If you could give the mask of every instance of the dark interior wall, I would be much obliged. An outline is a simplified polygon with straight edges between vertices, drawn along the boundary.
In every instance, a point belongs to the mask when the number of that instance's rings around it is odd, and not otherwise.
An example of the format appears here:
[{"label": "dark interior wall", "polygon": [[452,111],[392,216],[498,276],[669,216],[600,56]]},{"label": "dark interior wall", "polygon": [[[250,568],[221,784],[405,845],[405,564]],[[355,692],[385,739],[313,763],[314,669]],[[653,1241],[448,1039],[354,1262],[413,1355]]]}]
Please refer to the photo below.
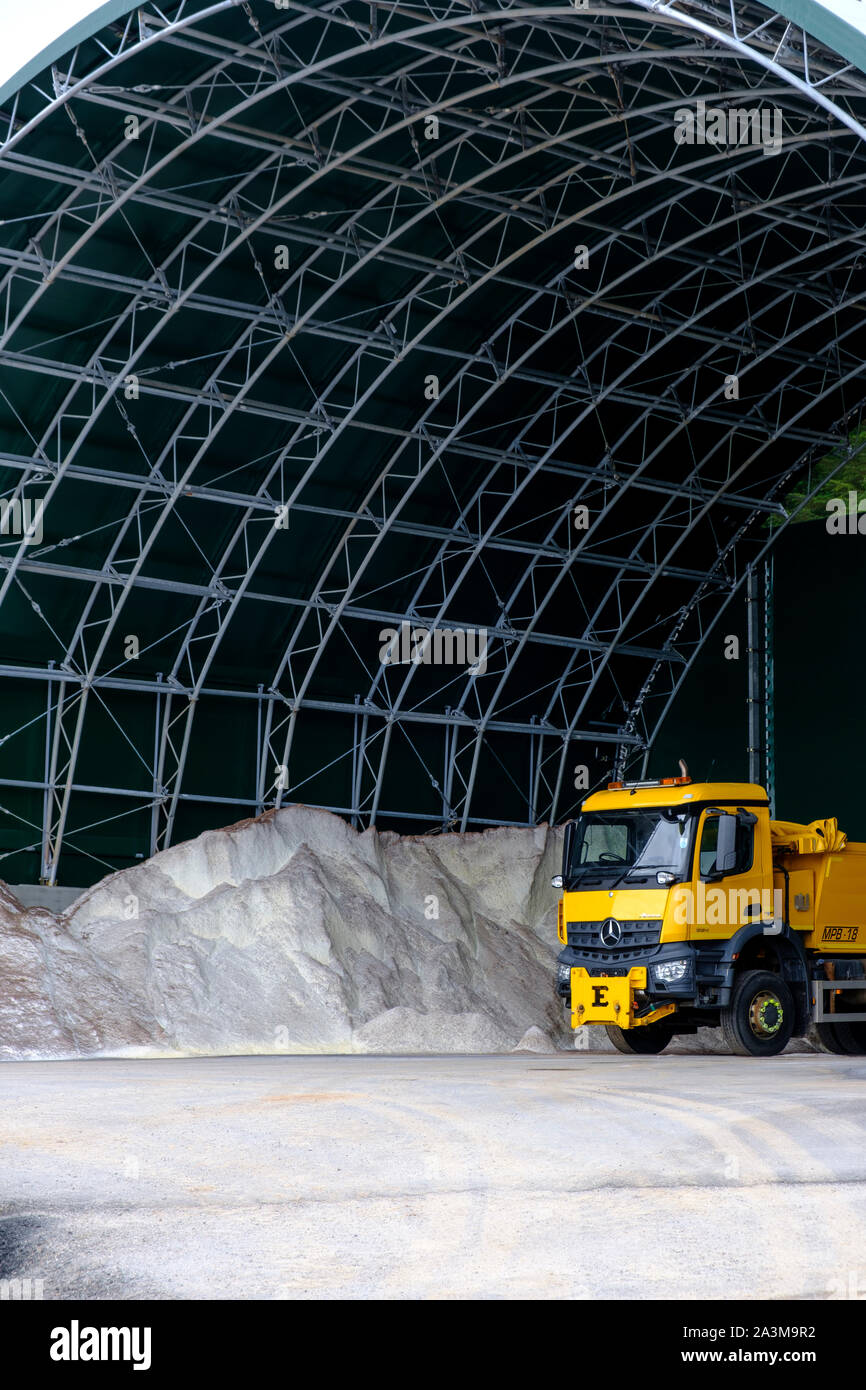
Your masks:
[{"label": "dark interior wall", "polygon": [[[814,520],[793,527],[780,536],[774,548],[775,723],[776,813],[780,818],[804,822],[834,815],[852,840],[866,840],[866,810],[863,803],[861,770],[864,757],[862,728],[866,665],[861,634],[866,583],[866,535],[828,535],[824,521]],[[735,780],[747,777],[747,676],[745,652],[745,602],[738,598],[716,629],[696,662],[659,733],[650,762],[650,775],[671,775],[678,757],[685,757],[693,776]],[[728,633],[741,634],[741,660],[725,661],[723,637]]]}]

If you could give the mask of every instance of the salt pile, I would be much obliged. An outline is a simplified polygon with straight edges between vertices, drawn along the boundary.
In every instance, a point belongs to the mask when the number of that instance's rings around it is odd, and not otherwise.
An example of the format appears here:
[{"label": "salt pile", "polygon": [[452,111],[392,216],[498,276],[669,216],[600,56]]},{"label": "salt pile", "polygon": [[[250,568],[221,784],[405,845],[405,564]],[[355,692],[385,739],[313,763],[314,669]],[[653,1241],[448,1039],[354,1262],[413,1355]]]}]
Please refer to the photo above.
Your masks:
[{"label": "salt pile", "polygon": [[0,1058],[113,1054],[315,1052],[484,1052],[569,1046],[572,1038],[553,988],[556,951],[556,895],[549,882],[561,855],[559,830],[498,828],[481,833],[415,837],[375,831],[357,832],[339,818],[321,810],[291,806],[172,847],[145,863],[105,878],[58,917],[43,909],[26,910],[0,885]]}]

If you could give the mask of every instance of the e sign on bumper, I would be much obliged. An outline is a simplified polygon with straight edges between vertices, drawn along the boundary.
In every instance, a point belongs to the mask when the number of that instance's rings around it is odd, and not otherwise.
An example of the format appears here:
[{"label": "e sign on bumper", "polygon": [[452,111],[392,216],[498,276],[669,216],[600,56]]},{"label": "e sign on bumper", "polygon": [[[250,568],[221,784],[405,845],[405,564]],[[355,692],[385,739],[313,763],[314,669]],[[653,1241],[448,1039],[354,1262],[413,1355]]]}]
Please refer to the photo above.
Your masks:
[{"label": "e sign on bumper", "polygon": [[647,982],[647,967],[633,967],[626,976],[590,976],[584,967],[576,967],[571,970],[571,1024],[574,1029],[586,1023],[611,1024],[624,1028],[631,1028],[634,1012],[634,991],[645,989]]}]

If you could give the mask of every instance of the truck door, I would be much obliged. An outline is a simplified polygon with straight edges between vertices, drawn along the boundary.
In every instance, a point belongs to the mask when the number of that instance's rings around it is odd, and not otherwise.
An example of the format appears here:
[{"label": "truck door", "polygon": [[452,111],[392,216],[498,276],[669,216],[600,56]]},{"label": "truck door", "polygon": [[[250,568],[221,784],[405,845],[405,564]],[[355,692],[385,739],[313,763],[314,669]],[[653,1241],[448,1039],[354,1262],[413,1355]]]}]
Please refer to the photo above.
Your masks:
[{"label": "truck door", "polygon": [[772,877],[763,863],[762,838],[758,833],[758,818],[745,808],[709,808],[701,814],[694,868],[695,911],[693,933],[697,937],[728,938],[748,922],[772,921]]}]

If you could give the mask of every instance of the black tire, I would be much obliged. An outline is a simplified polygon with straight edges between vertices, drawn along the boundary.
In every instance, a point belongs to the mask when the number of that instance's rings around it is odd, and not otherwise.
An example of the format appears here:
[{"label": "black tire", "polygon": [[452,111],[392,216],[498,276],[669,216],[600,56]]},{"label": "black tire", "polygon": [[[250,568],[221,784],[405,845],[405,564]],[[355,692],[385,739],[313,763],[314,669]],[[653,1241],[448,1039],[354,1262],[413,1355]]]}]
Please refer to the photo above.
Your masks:
[{"label": "black tire", "polygon": [[848,1054],[848,1049],[843,1043],[839,1035],[835,1024],[824,1022],[816,1023],[815,1028],[819,1043],[823,1051],[837,1055],[844,1055]]},{"label": "black tire", "polygon": [[841,1053],[848,1055],[866,1055],[866,1025],[862,1022],[846,1023],[839,1021],[832,1025],[839,1043]]},{"label": "black tire", "polygon": [[730,1005],[722,1010],[721,1022],[725,1040],[733,1053],[740,1056],[770,1057],[781,1053],[793,1035],[794,1023],[794,1003],[790,989],[780,977],[768,971],[746,970],[735,981]]},{"label": "black tire", "polygon": [[612,1025],[606,1025],[606,1031],[610,1040],[618,1051],[625,1054],[654,1055],[660,1053],[667,1045],[673,1035],[672,1031],[658,1024],[650,1024],[627,1030]]}]

